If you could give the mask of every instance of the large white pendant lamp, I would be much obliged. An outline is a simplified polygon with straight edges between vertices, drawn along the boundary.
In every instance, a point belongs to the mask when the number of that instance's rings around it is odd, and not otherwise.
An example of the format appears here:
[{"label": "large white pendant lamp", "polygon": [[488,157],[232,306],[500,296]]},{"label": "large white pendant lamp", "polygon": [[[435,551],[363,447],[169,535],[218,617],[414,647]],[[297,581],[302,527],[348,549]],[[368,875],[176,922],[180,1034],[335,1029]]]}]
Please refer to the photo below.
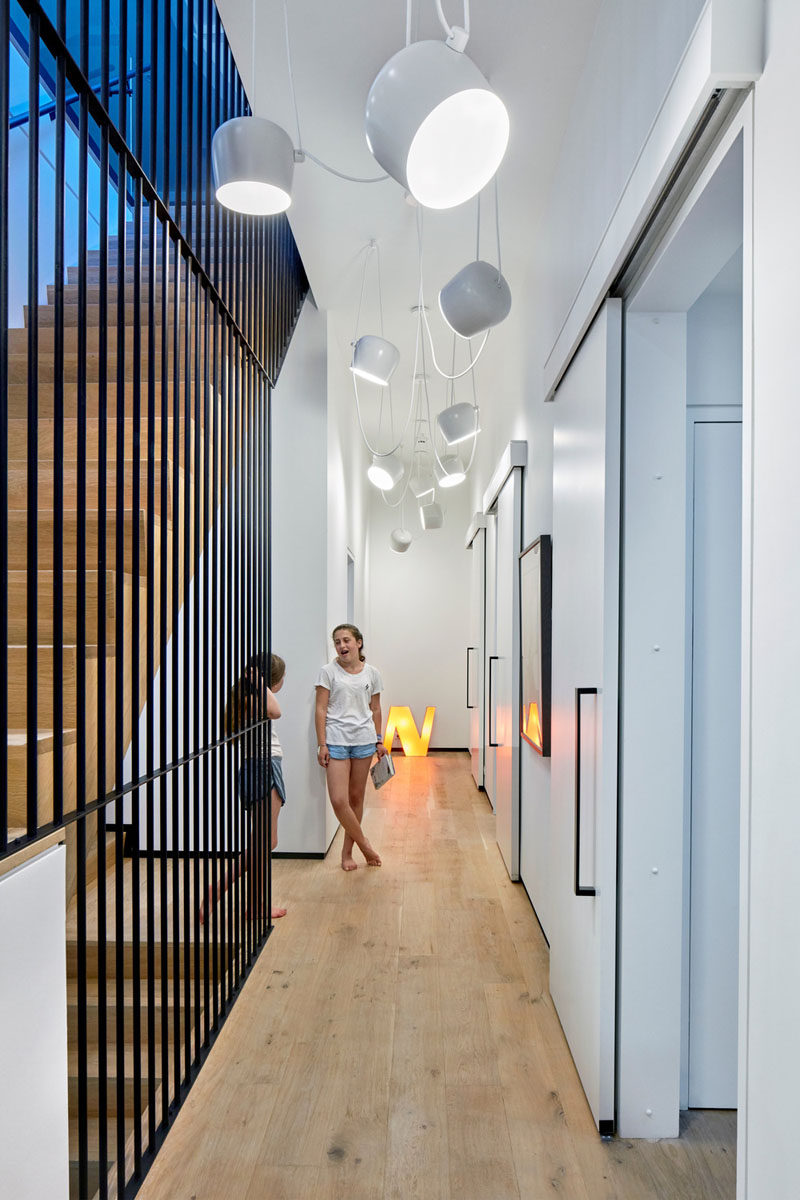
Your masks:
[{"label": "large white pendant lamp", "polygon": [[444,210],[460,204],[477,194],[494,175],[504,155],[509,137],[509,120],[507,110],[472,59],[441,41],[426,40],[409,44],[393,56],[376,76],[368,95],[365,118],[367,144],[378,163],[422,205]]},{"label": "large white pendant lamp", "polygon": [[387,386],[400,360],[399,350],[385,338],[375,335],[363,335],[353,344],[353,353],[350,369],[354,375],[381,386]]},{"label": "large white pendant lamp", "polygon": [[438,414],[436,419],[438,428],[449,446],[455,445],[474,436],[480,431],[479,418],[479,410],[477,406],[466,402],[461,402],[447,407]]},{"label": "large white pendant lamp", "polygon": [[367,472],[369,480],[382,491],[388,491],[399,483],[404,473],[404,466],[395,454],[381,455],[375,453]]},{"label": "large white pendant lamp", "polygon": [[455,333],[464,338],[469,338],[487,330],[504,320],[510,311],[512,300],[509,285],[497,267],[482,260],[475,260],[463,267],[439,292],[439,308],[446,322]]},{"label": "large white pendant lamp", "polygon": [[215,194],[219,203],[235,212],[258,216],[273,215],[284,211],[290,206],[294,164],[294,148],[288,134],[274,122],[256,116],[244,116],[231,119],[219,127],[213,135],[211,150]]}]

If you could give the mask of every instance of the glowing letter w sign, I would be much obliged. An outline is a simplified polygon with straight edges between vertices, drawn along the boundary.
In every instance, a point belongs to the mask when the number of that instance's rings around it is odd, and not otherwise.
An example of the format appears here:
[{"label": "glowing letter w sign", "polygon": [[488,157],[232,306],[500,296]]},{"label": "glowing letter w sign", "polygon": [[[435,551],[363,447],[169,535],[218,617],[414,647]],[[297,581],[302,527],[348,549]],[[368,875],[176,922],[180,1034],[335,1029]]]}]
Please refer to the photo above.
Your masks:
[{"label": "glowing letter w sign", "polygon": [[419,733],[409,707],[393,706],[389,710],[383,742],[387,752],[391,751],[395,731],[399,736],[403,751],[406,756],[423,756],[427,755],[436,707],[427,707],[421,733]]}]

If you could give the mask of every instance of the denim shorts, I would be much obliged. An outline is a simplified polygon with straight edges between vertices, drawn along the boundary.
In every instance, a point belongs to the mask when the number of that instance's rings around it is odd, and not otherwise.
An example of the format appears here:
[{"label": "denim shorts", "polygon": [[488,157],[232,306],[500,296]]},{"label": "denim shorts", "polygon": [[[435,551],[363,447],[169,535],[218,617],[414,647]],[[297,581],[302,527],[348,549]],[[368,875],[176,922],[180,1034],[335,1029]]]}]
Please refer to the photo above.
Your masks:
[{"label": "denim shorts", "polygon": [[331,758],[338,760],[371,758],[376,753],[376,743],[368,743],[370,744],[352,745],[328,744],[327,747]]},{"label": "denim shorts", "polygon": [[[253,758],[245,761],[238,773],[238,786],[239,796],[244,807],[248,809],[255,803],[266,799],[273,788],[277,793],[283,806],[286,801],[286,794],[281,757],[272,757],[271,760]],[[268,778],[268,768],[271,764],[271,778]]]}]

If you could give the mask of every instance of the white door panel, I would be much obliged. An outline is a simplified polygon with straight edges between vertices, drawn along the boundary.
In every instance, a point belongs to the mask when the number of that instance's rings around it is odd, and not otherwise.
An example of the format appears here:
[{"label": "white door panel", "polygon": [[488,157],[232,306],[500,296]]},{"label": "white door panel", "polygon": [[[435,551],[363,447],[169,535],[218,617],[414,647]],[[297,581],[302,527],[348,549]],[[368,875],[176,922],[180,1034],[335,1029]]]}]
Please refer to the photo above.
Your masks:
[{"label": "white door panel", "polygon": [[495,809],[497,754],[496,750],[495,701],[495,689],[497,646],[497,565],[496,542],[496,517],[489,514],[485,533],[486,555],[485,598],[486,610],[484,668],[484,675],[486,683],[486,705],[484,727],[485,747],[484,786],[491,805]]},{"label": "white door panel", "polygon": [[694,428],[692,639],[691,871],[689,1026],[689,1107],[736,1108],[737,1078],[740,734],[741,708],[741,423],[695,422]]},{"label": "white door panel", "polygon": [[478,788],[484,788],[485,772],[486,729],[485,674],[486,564],[486,532],[484,528],[479,528],[471,544],[472,564],[472,596],[470,645],[467,652],[467,701],[470,711],[470,747],[472,775]]},{"label": "white door panel", "polygon": [[[555,394],[553,486],[552,743],[551,812],[551,992],[594,1117],[601,1131],[610,1130],[614,1117],[616,907],[617,735],[621,344],[621,305],[615,299],[604,304]],[[576,786],[580,785],[580,829],[576,822]],[[580,853],[580,880],[576,879],[576,846]]]},{"label": "white door panel", "polygon": [[519,879],[519,746],[520,642],[518,557],[521,547],[521,469],[513,469],[497,498],[496,540],[496,660],[493,664],[492,697],[493,702],[492,733],[497,745],[495,752],[495,787],[496,835],[499,847],[510,876],[514,880]]}]

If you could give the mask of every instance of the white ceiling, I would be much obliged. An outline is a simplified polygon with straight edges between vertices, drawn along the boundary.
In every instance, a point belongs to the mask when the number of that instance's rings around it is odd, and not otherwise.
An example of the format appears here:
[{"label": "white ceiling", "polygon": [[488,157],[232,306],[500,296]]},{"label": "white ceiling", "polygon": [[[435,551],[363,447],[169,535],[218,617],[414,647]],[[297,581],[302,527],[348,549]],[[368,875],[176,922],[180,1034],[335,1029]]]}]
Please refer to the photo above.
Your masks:
[{"label": "white ceiling", "polygon": [[[602,0],[472,0],[468,51],[508,107],[511,125],[509,148],[499,172],[502,264],[519,318],[535,257],[537,234],[576,84]],[[405,412],[413,368],[415,322],[409,310],[416,302],[418,287],[415,210],[404,201],[403,190],[392,180],[370,185],[345,183],[308,161],[296,167],[293,202],[288,214],[318,306],[338,316],[341,365],[346,370],[360,287],[363,249],[373,238],[380,247],[386,336],[397,344],[403,356],[394,385],[396,411]],[[372,81],[384,62],[405,44],[406,6],[403,0],[288,0],[292,59],[304,147],[345,173],[366,177],[383,174],[366,147],[363,125],[365,100]],[[297,145],[297,133],[290,96],[281,0],[256,0],[254,38],[253,9],[248,0],[216,0],[254,112],[282,124]],[[475,254],[476,201],[445,212],[424,211],[425,291],[440,360],[448,361],[452,346],[435,306],[438,289]],[[486,350],[484,376],[494,356],[523,356],[525,322],[517,319],[497,327]],[[415,0],[411,38],[444,38],[433,0]],[[482,205],[481,257],[495,262],[493,190],[489,184]],[[370,276],[360,333],[378,332],[374,276]],[[451,24],[462,24],[462,0],[445,0],[444,7]]]}]

